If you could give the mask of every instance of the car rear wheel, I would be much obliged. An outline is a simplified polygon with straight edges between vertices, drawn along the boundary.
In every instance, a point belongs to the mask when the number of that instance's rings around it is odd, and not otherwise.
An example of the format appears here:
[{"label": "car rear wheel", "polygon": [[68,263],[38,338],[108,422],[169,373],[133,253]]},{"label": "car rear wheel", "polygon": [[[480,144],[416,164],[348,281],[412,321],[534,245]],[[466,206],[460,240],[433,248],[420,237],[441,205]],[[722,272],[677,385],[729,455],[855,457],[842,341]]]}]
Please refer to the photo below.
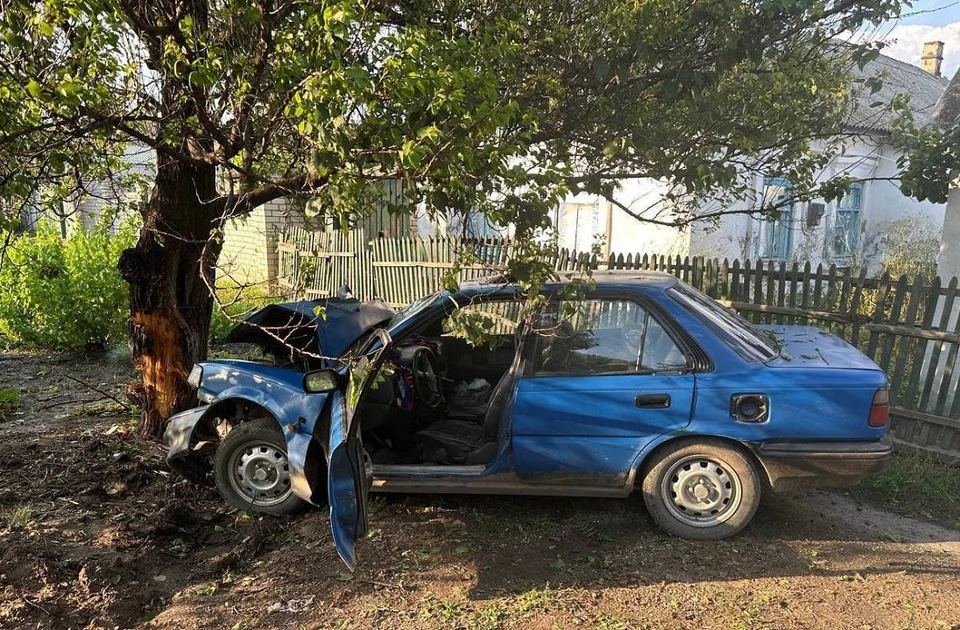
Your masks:
[{"label": "car rear wheel", "polygon": [[285,441],[277,423],[271,418],[260,418],[240,424],[228,432],[217,450],[214,465],[214,476],[219,492],[230,505],[240,509],[272,514],[291,514],[305,507],[306,502],[293,494]]},{"label": "car rear wheel", "polygon": [[663,452],[648,470],[642,485],[643,497],[650,515],[659,526],[670,534],[683,538],[699,540],[720,540],[737,534],[751,521],[758,507],[761,493],[761,482],[755,465],[749,456],[735,449],[714,440],[695,443],[686,442]]}]

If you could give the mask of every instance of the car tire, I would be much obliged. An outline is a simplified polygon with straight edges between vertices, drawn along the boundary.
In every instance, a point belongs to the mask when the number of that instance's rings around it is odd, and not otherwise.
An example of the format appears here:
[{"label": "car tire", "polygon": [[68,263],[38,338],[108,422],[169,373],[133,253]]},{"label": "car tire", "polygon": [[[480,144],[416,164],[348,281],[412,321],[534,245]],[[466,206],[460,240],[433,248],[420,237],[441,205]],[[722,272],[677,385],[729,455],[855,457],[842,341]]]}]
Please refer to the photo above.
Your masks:
[{"label": "car tire", "polygon": [[308,504],[293,493],[284,437],[276,421],[271,418],[258,418],[238,425],[228,432],[218,447],[214,461],[214,479],[221,496],[232,506],[242,510],[278,515],[292,514],[301,510]]},{"label": "car tire", "polygon": [[710,440],[695,442],[685,441],[658,454],[645,475],[642,484],[642,494],[649,513],[655,522],[668,533],[681,538],[697,540],[721,540],[737,534],[747,526],[756,512],[761,496],[761,481],[756,466],[748,454],[719,441]]}]

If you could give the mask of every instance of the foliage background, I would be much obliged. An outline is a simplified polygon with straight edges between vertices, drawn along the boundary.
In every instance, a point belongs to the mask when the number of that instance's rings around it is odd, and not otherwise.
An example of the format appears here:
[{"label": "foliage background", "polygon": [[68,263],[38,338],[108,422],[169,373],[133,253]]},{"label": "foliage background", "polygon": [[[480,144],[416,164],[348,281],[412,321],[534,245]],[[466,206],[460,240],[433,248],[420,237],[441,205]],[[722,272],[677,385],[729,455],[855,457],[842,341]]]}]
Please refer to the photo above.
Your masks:
[{"label": "foliage background", "polygon": [[114,234],[102,226],[90,231],[79,229],[68,239],[63,239],[55,226],[49,223],[42,223],[34,235],[24,235],[11,242],[4,252],[0,269],[0,336],[11,342],[29,345],[69,349],[111,344],[125,340],[128,334],[129,300],[127,287],[122,281],[116,267],[120,252],[135,242],[137,226],[128,222]]}]

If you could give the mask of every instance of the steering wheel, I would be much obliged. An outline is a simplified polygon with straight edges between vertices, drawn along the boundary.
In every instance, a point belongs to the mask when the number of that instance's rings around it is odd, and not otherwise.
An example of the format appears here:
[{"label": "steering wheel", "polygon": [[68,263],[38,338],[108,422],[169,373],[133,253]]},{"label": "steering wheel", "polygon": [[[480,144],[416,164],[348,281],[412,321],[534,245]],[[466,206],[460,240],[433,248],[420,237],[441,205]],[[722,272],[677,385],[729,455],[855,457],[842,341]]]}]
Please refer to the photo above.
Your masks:
[{"label": "steering wheel", "polygon": [[416,352],[412,366],[413,370],[414,386],[417,398],[421,403],[431,408],[439,406],[443,399],[440,384],[440,380],[437,374],[437,359],[435,354],[427,348],[421,348]]}]

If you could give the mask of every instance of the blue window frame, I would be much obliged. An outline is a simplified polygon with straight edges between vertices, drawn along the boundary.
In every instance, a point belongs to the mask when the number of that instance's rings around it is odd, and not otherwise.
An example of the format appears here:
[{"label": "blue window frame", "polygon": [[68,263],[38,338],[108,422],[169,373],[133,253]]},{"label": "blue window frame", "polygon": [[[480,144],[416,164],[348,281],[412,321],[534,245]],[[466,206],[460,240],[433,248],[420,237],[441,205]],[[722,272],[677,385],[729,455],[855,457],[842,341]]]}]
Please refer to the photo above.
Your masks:
[{"label": "blue window frame", "polygon": [[763,184],[762,199],[763,209],[776,207],[774,214],[762,220],[761,232],[757,242],[757,256],[764,258],[785,259],[790,256],[792,243],[790,226],[793,212],[793,203],[779,206],[792,195],[790,182],[782,178],[765,178]]},{"label": "blue window frame", "polygon": [[860,216],[862,205],[862,197],[863,193],[862,184],[855,183],[850,186],[849,191],[838,203],[834,228],[834,253],[838,256],[850,256],[857,252],[858,248],[860,232]]}]

